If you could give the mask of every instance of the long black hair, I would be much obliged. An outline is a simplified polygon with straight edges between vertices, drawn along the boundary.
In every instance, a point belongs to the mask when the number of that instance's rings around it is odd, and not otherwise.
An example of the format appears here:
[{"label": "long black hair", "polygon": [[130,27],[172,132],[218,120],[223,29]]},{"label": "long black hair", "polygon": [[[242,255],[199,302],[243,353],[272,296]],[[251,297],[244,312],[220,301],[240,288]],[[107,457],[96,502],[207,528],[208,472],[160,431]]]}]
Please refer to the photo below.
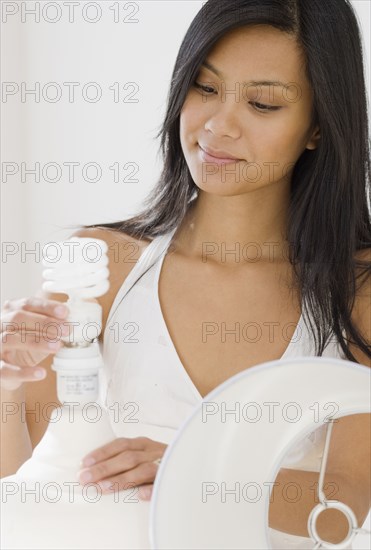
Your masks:
[{"label": "long black hair", "polygon": [[183,40],[176,60],[167,101],[167,110],[163,124],[157,138],[161,136],[160,148],[163,158],[163,168],[159,179],[152,191],[143,202],[144,208],[140,213],[129,219],[112,223],[96,224],[82,227],[100,227],[124,233],[135,238],[152,238],[177,228],[199,192],[192,178],[183,153],[180,140],[180,114],[187,95],[196,78],[201,65],[210,50],[225,33],[237,27],[260,24],[270,25],[294,36],[304,52],[306,60],[306,74],[314,94],[312,128],[319,124],[321,137],[317,149],[304,151],[296,163],[292,174],[287,239],[290,244],[290,257],[305,312],[309,309],[315,324],[310,323],[316,346],[316,354],[321,355],[333,332],[347,359],[358,362],[348,348],[348,342],[356,345],[370,358],[371,347],[351,321],[351,314],[356,296],[358,278],[362,284],[371,273],[371,262],[356,258],[357,252],[371,247],[370,192],[370,146],[367,119],[368,108],[363,63],[362,39],[356,15],[349,0],[208,0],[193,20]]}]

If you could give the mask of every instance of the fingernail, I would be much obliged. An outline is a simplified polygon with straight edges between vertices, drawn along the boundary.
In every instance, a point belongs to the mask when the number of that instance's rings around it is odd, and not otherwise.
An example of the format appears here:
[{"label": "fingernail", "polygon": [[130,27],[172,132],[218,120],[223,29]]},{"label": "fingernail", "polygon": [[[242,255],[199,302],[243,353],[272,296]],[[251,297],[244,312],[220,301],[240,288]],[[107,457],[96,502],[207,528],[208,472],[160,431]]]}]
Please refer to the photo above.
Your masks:
[{"label": "fingernail", "polygon": [[38,369],[36,370],[35,370],[33,374],[35,378],[42,379],[40,378],[44,378],[45,374],[45,371]]},{"label": "fingernail", "polygon": [[146,487],[148,488],[143,488],[140,490],[141,496],[144,499],[149,499],[151,495],[152,491],[151,488],[150,488]]},{"label": "fingernail", "polygon": [[55,350],[59,349],[60,345],[60,342],[49,342],[48,345],[47,345],[49,349]]},{"label": "fingernail", "polygon": [[66,307],[62,306],[58,306],[54,309],[54,313],[57,317],[61,317],[61,318],[65,317],[68,311]]},{"label": "fingernail", "polygon": [[95,459],[91,457],[90,457],[83,459],[83,466],[88,467],[89,467],[95,464]]},{"label": "fingernail", "polygon": [[79,480],[82,482],[88,482],[92,480],[92,473],[89,471],[84,471],[86,472],[82,472],[79,476]]},{"label": "fingernail", "polygon": [[108,490],[113,488],[113,483],[110,481],[102,481],[98,483],[102,489],[103,490]]},{"label": "fingernail", "polygon": [[70,330],[68,325],[67,327],[67,325],[65,325],[65,324],[61,326],[61,331],[62,335],[66,336],[69,335]]}]

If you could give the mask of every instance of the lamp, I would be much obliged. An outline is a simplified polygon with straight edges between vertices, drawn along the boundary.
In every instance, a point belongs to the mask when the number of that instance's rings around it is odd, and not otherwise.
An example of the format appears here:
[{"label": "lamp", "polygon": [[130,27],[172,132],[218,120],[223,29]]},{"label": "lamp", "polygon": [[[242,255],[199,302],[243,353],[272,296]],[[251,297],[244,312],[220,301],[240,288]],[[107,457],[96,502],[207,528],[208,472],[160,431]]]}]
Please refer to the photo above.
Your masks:
[{"label": "lamp", "polygon": [[[150,529],[151,549],[156,550],[250,549],[257,550],[271,548],[268,524],[269,497],[283,458],[289,449],[318,427],[343,416],[370,412],[371,372],[369,368],[349,361],[320,357],[299,357],[284,360],[267,362],[241,372],[226,381],[205,397],[193,414],[187,419],[166,451],[157,474],[151,505]],[[331,501],[324,504],[320,502],[313,511],[308,523],[313,540],[312,548],[345,548],[350,544],[358,529],[354,514],[347,506]],[[350,527],[347,539],[340,545],[321,544],[316,528],[316,521],[322,507],[339,507],[350,521]],[[328,436],[321,466],[325,466],[329,441]],[[289,418],[287,406],[291,404],[293,414],[294,418]],[[256,490],[247,494],[246,485]],[[231,488],[236,491],[231,496]]]}]

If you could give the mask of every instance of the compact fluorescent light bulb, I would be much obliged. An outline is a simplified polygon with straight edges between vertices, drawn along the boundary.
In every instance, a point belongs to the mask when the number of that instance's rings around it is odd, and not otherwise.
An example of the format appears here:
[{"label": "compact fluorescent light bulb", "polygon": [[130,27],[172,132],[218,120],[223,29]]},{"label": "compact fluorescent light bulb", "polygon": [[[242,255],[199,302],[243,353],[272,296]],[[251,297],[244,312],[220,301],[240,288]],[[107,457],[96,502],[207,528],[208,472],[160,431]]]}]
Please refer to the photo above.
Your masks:
[{"label": "compact fluorescent light bulb", "polygon": [[78,238],[72,238],[58,245],[55,255],[51,246],[44,247],[43,264],[46,268],[43,272],[43,290],[48,292],[63,293],[67,294],[69,298],[66,304],[69,309],[69,315],[67,321],[70,325],[71,331],[69,336],[62,338],[67,347],[83,347],[88,345],[100,334],[102,320],[101,307],[94,299],[106,293],[109,287],[108,275],[109,276],[107,251],[108,247],[104,241],[96,239]]}]

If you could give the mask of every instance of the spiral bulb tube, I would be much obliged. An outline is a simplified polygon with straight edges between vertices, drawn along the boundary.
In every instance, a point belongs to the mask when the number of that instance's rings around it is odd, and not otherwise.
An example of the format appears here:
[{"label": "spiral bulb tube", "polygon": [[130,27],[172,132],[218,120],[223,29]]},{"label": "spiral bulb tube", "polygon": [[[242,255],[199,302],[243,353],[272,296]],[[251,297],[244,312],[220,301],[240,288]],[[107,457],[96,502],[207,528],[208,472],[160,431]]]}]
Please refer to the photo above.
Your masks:
[{"label": "spiral bulb tube", "polygon": [[45,280],[42,286],[43,290],[52,293],[62,293],[67,294],[69,298],[66,304],[69,309],[69,315],[66,321],[70,326],[70,333],[68,337],[60,337],[68,347],[86,347],[97,338],[101,332],[102,318],[102,308],[94,299],[106,293],[109,287],[109,275],[107,251],[108,247],[105,241],[98,239],[79,238],[75,237],[61,243],[50,243],[43,248],[43,264],[46,268],[42,274]]},{"label": "spiral bulb tube", "polygon": [[43,261],[43,265],[48,268],[43,271],[43,277],[46,281],[43,284],[43,290],[50,292],[62,292],[68,294],[71,298],[78,299],[94,298],[102,295],[107,292],[109,285],[108,279],[109,271],[107,267],[108,263],[108,257],[106,253],[108,249],[107,245],[103,240],[82,238],[72,238],[62,243],[54,243],[56,246],[57,255],[53,255],[50,249],[50,244],[44,248]]}]

